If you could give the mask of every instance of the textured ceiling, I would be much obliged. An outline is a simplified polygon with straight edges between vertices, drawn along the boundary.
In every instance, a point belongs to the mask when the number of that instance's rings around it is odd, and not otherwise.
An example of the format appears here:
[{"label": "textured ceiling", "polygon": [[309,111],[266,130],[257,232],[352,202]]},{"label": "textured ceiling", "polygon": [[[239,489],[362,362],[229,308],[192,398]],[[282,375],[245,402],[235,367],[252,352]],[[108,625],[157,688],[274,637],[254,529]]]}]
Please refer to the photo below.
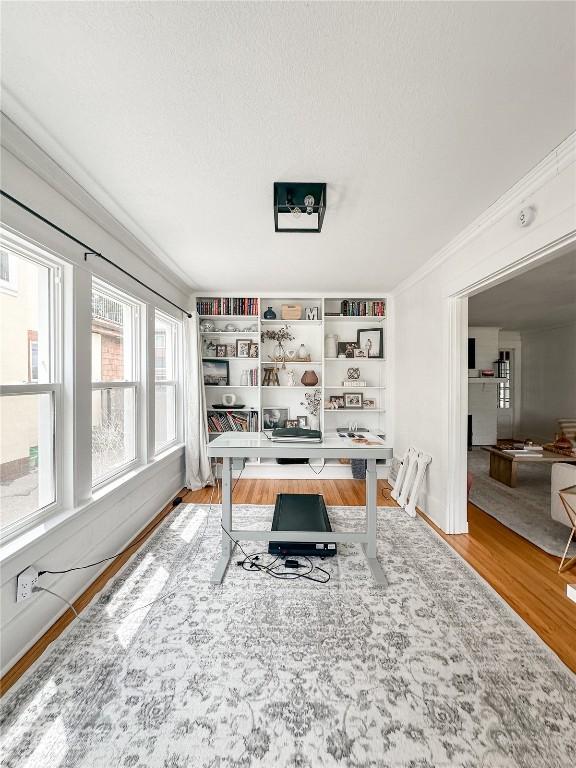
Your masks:
[{"label": "textured ceiling", "polygon": [[[390,290],[462,229],[574,129],[576,86],[574,4],[547,2],[376,3],[4,2],[2,6],[2,78],[6,88],[5,111],[128,227],[145,236],[159,254],[168,254],[196,286],[234,290]],[[320,180],[328,183],[326,220],[322,234],[274,234],[271,189],[275,180]]]},{"label": "textured ceiling", "polygon": [[[563,325],[576,321],[576,251],[572,251],[475,296],[469,300],[469,326],[496,326],[506,330],[514,330],[518,331]],[[573,342],[576,347],[576,336]]]}]

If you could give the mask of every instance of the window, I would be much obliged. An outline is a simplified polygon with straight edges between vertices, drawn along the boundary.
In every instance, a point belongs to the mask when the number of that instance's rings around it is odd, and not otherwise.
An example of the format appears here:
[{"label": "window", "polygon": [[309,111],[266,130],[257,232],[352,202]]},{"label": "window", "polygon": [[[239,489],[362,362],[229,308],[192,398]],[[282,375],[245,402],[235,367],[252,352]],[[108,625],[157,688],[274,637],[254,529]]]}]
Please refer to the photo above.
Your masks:
[{"label": "window", "polygon": [[500,351],[497,363],[497,376],[507,380],[498,384],[497,409],[507,409],[511,408],[511,363],[509,351]]},{"label": "window", "polygon": [[177,439],[178,365],[178,358],[179,324],[173,319],[157,311],[155,315],[155,452],[163,450]]},{"label": "window", "polygon": [[24,523],[57,503],[57,480],[55,454],[59,436],[57,428],[60,417],[60,376],[59,360],[61,344],[60,331],[60,264],[46,254],[17,249],[13,251],[3,248],[0,252],[0,398],[0,524],[2,535],[20,527]]},{"label": "window", "polygon": [[137,458],[137,406],[139,393],[138,348],[139,305],[127,296],[94,279],[92,293],[92,323],[91,327],[92,357],[92,485],[99,485],[126,470]]}]

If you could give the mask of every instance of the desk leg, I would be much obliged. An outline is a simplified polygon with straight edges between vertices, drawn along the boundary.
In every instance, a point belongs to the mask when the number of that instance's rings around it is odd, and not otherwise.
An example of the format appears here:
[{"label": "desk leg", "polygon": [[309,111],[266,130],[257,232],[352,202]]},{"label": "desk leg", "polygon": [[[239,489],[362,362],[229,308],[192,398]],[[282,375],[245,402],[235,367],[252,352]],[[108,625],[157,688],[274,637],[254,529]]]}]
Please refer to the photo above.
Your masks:
[{"label": "desk leg", "polygon": [[378,584],[384,586],[388,586],[388,581],[384,572],[376,556],[377,532],[377,480],[376,459],[367,459],[366,486],[366,501],[368,542],[362,546],[365,555],[374,580]]},{"label": "desk leg", "polygon": [[[222,474],[222,525],[229,532],[232,528],[232,458],[223,457]],[[211,583],[216,584],[220,584],[224,577],[234,546],[232,541],[226,533],[222,530],[221,556],[211,578]]]}]

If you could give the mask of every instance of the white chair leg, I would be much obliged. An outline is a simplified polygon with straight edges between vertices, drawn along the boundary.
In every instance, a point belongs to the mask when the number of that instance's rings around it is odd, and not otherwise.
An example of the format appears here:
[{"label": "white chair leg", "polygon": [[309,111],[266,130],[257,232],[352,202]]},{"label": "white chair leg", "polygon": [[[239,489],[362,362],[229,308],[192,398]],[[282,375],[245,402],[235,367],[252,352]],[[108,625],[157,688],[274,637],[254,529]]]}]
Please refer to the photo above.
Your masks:
[{"label": "white chair leg", "polygon": [[401,507],[405,507],[408,499],[408,495],[412,484],[417,463],[417,454],[415,449],[410,449],[407,464],[408,464],[401,491],[398,497],[397,502]]},{"label": "white chair leg", "polygon": [[414,449],[410,447],[406,451],[402,460],[395,483],[394,487],[390,495],[393,500],[397,501],[400,494],[408,466],[408,458],[411,451],[414,451]]},{"label": "white chair leg", "polygon": [[412,517],[416,517],[416,505],[421,487],[422,485],[427,468],[432,459],[430,455],[420,452],[417,459],[417,469],[413,484],[409,494],[409,499],[408,503],[405,507],[406,512]]}]

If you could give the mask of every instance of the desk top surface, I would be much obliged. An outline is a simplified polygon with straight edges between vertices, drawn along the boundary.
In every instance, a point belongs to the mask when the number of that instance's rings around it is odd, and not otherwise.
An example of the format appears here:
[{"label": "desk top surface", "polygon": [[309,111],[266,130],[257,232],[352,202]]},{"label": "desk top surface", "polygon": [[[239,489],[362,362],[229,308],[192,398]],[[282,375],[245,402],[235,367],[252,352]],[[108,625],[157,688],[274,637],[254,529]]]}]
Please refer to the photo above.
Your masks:
[{"label": "desk top surface", "polygon": [[362,433],[369,443],[356,442],[353,438],[341,437],[336,433],[325,433],[321,443],[292,442],[288,443],[274,441],[264,433],[237,432],[239,433],[223,433],[208,444],[208,455],[214,457],[247,457],[302,458],[306,457],[335,458],[355,458],[386,459],[392,457],[392,448],[374,434]]}]

